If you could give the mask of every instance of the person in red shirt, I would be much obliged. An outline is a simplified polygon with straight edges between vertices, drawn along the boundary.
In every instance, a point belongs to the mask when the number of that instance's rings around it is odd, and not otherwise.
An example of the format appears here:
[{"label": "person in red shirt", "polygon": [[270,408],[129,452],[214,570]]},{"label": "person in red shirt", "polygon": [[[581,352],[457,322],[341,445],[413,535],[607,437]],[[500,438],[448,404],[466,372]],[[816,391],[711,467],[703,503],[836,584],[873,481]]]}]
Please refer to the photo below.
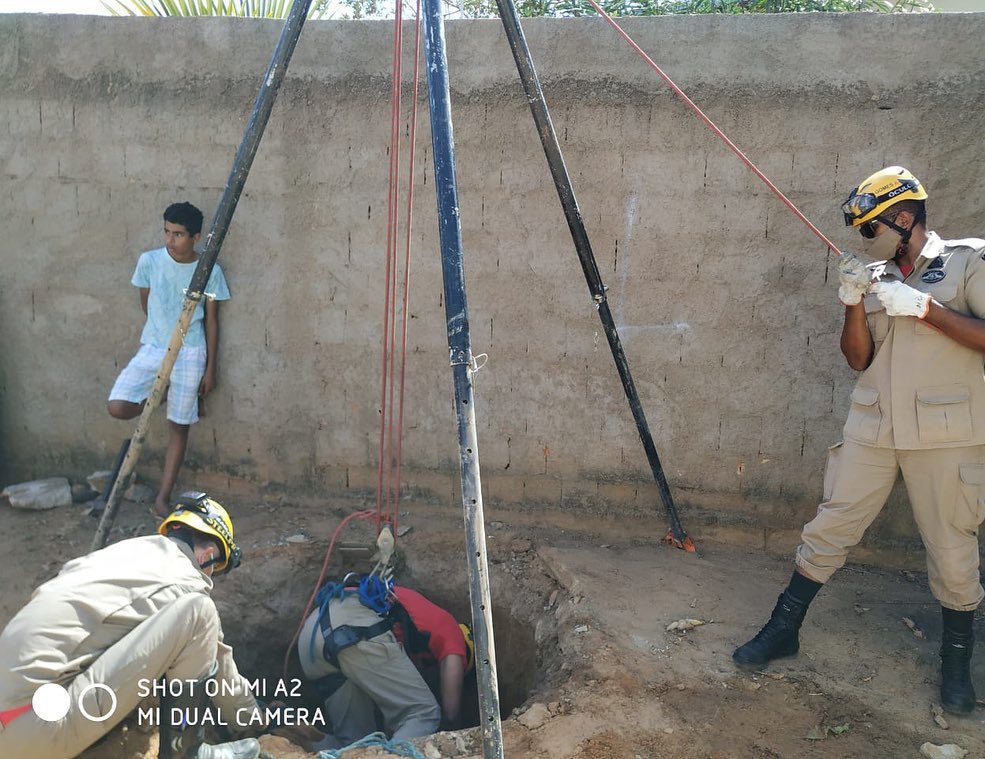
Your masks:
[{"label": "person in red shirt", "polygon": [[418,592],[402,586],[395,586],[394,594],[396,601],[390,615],[394,618],[394,633],[415,666],[434,691],[436,680],[442,713],[442,725],[449,729],[460,727],[461,713],[462,687],[466,673],[473,666],[471,634],[466,625],[460,625],[450,613],[430,601]]}]

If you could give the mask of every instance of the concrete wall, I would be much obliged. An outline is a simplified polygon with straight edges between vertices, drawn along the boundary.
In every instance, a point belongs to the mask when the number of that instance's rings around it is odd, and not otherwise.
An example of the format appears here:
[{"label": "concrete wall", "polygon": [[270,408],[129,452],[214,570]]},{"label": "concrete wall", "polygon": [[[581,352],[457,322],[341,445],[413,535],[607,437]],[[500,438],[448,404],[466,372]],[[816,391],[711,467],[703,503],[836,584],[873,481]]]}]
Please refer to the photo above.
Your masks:
[{"label": "concrete wall", "polygon": [[[793,531],[815,510],[827,446],[838,440],[854,376],[840,357],[835,263],[821,244],[666,87],[602,21],[528,20],[525,27],[647,416],[687,527],[706,535],[726,524],[769,542],[772,529]],[[160,245],[161,209],[172,200],[190,199],[211,219],[281,26],[275,21],[1,16],[0,21],[0,436],[3,483],[59,474],[77,477],[110,464],[120,440],[133,428],[105,415],[105,398],[115,376],[136,349],[142,318],[130,277],[139,251]],[[306,27],[220,257],[235,298],[221,308],[220,386],[192,437],[185,482],[218,477],[293,496],[370,492],[376,481],[389,124],[390,22],[318,22]],[[655,515],[654,534],[663,533],[662,508],[575,254],[501,27],[493,20],[447,24],[467,283],[474,352],[490,354],[475,388],[486,504],[535,514]],[[838,205],[854,182],[888,163],[910,166],[930,191],[931,226],[952,238],[985,234],[981,217],[985,15],[672,17],[625,21],[625,28],[779,187],[841,247],[859,243],[842,226]],[[403,480],[411,490],[452,504],[458,480],[456,430],[445,330],[426,95],[421,83]],[[912,538],[911,524],[899,497],[875,533],[885,546]],[[152,480],[159,469],[166,431],[157,423],[140,471]]]}]

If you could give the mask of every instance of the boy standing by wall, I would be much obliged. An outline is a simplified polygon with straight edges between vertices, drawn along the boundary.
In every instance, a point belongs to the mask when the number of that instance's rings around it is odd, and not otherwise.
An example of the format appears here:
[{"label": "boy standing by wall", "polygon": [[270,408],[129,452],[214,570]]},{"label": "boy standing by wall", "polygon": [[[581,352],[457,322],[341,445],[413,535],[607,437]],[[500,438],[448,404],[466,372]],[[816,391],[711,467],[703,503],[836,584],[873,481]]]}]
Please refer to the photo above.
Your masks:
[{"label": "boy standing by wall", "polygon": [[[108,412],[115,418],[128,420],[140,416],[160,367],[173,331],[178,321],[186,290],[190,283],[199,257],[194,247],[201,237],[203,213],[191,203],[183,202],[170,205],[163,213],[165,247],[141,253],[132,281],[140,293],[141,306],[147,318],[141,336],[141,348],[116,380],[109,397]],[[199,420],[198,401],[212,391],[217,385],[218,313],[219,302],[231,297],[221,267],[216,262],[206,287],[206,297],[198,305],[171,373],[167,399],[169,438],[160,487],[155,500],[154,513],[162,518],[170,512],[170,497],[186,450],[189,426]]]}]

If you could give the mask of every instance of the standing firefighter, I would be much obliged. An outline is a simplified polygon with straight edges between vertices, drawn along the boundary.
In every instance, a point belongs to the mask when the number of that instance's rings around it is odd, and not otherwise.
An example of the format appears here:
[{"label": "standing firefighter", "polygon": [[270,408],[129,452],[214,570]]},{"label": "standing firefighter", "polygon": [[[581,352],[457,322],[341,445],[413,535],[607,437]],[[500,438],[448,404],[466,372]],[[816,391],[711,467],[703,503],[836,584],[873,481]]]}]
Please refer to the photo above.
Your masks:
[{"label": "standing firefighter", "polygon": [[[839,297],[846,308],[840,347],[851,368],[863,371],[853,391],[843,441],[830,449],[824,481],[823,500],[814,519],[804,527],[792,579],[780,596],[769,621],[754,638],[734,651],[733,660],[742,667],[759,668],[775,658],[795,655],[799,649],[798,632],[811,600],[847,557],[882,508],[901,471],[926,553],[930,589],[942,606],[941,698],[944,709],[958,715],[972,712],[976,699],[970,676],[974,612],[985,595],[979,577],[978,525],[985,519],[985,383],[982,378],[985,337],[985,239],[944,240],[926,228],[925,189],[908,170],[894,165],[872,175],[855,188],[843,206],[846,224],[859,229],[869,256],[884,263],[867,267],[848,252],[841,258]],[[870,285],[870,270],[879,280]]]},{"label": "standing firefighter", "polygon": [[[66,563],[56,577],[40,586],[0,635],[0,758],[70,759],[113,729],[148,694],[160,695],[161,759],[256,759],[260,749],[254,738],[216,745],[204,744],[204,728],[171,723],[172,714],[197,715],[210,707],[207,693],[215,693],[214,706],[226,714],[225,723],[237,731],[236,714],[253,713],[259,709],[223,638],[218,612],[211,596],[213,575],[225,574],[240,563],[240,551],[233,539],[233,524],[222,505],[200,493],[189,493],[159,527],[160,534],[127,539]],[[54,714],[43,703],[41,685],[64,701]]]}]

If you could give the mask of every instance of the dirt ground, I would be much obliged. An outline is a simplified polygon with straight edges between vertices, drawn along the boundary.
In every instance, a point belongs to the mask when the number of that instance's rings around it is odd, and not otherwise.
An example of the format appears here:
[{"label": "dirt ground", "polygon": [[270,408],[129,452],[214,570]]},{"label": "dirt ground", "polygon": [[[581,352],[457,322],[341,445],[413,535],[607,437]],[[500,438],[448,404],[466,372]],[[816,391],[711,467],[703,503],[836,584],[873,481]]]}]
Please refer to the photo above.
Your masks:
[{"label": "dirt ground", "polygon": [[[922,743],[955,744],[985,759],[985,708],[968,718],[946,717],[947,729],[934,722],[940,616],[922,575],[850,566],[838,574],[814,603],[803,630],[801,656],[772,666],[765,673],[747,674],[734,669],[729,654],[765,621],[792,568],[789,561],[696,538],[700,553],[692,556],[642,537],[662,533],[663,525],[584,524],[580,530],[550,528],[500,514],[486,527],[505,756],[526,759],[693,759],[919,757]],[[246,557],[241,568],[217,582],[215,593],[226,633],[244,672],[251,677],[282,678],[285,654],[319,574],[330,538],[342,517],[365,504],[273,505],[243,501],[229,504]],[[96,523],[80,506],[39,513],[20,512],[0,507],[0,552],[6,591],[0,600],[0,624],[5,624],[40,582],[54,574],[63,560],[87,551]],[[408,502],[400,518],[398,582],[421,590],[464,620],[469,617],[468,580],[461,515]],[[150,759],[156,756],[156,735],[130,720],[81,755],[87,759]],[[428,757],[482,757],[482,736],[476,728],[416,741]],[[366,563],[372,525],[354,521],[339,538],[329,575]],[[145,506],[124,502],[112,540],[143,533],[153,528]],[[310,756],[282,739],[266,735],[261,742],[269,755],[282,759]],[[978,647],[973,672],[980,696],[985,694],[985,646]],[[666,628],[681,618],[705,623],[683,633]],[[390,755],[375,749],[346,752],[346,759]]]}]

